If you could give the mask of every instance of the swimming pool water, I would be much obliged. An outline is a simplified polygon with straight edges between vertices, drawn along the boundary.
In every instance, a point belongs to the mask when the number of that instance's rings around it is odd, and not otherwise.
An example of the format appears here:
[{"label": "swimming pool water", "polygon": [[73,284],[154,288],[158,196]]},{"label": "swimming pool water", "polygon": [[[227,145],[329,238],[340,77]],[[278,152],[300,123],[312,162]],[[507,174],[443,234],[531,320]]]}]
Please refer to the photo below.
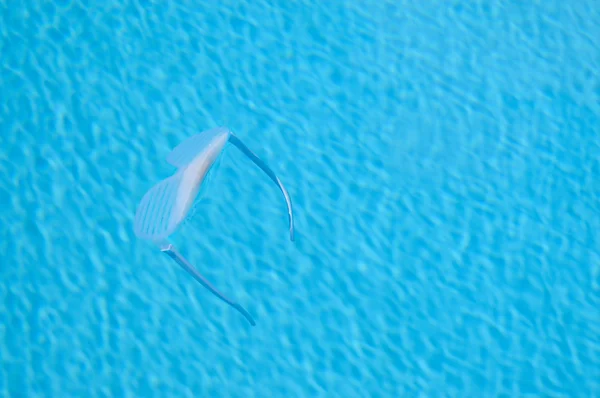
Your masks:
[{"label": "swimming pool water", "polygon": [[[0,396],[13,397],[557,397],[600,397],[600,239],[600,4],[592,0],[527,2],[513,1],[204,1],[4,1],[0,2]],[[192,217],[175,237],[175,244],[208,279],[247,308],[258,324],[252,329],[238,313],[217,300],[151,245],[133,236],[135,207],[147,189],[173,171],[164,160],[170,149],[191,134],[225,124],[274,169],[293,197],[297,242],[289,242],[286,211],[277,188],[240,153],[228,148]]]}]

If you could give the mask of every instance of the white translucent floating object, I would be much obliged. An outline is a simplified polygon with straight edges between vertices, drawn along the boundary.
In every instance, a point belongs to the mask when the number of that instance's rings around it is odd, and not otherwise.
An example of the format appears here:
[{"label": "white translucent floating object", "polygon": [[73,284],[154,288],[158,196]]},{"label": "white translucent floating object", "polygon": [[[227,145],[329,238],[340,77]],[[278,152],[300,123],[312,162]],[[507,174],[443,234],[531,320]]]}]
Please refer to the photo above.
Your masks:
[{"label": "white translucent floating object", "polygon": [[193,136],[176,146],[166,158],[169,163],[178,168],[176,173],[153,186],[143,197],[136,212],[134,226],[135,234],[140,238],[152,241],[164,252],[195,278],[201,284],[219,298],[237,310],[254,326],[255,322],[248,312],[238,304],[227,298],[209,283],[168,241],[169,236],[173,234],[186,218],[191,208],[203,182],[212,166],[222,152],[228,141],[245,154],[277,184],[284,196],[288,211],[290,240],[294,241],[294,229],[292,205],[289,195],[279,179],[270,168],[251,151],[227,128],[218,127]]}]

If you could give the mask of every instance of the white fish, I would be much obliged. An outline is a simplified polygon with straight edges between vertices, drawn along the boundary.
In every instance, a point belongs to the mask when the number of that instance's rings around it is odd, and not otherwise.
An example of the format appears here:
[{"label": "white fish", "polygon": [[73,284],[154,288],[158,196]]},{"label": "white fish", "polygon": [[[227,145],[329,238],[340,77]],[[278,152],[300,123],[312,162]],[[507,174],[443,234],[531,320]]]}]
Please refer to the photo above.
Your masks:
[{"label": "white fish", "polygon": [[246,155],[276,183],[284,195],[288,211],[290,240],[294,241],[294,231],[293,214],[291,200],[287,191],[279,179],[270,168],[251,151],[227,128],[219,127],[192,136],[175,147],[167,157],[167,161],[178,169],[176,173],[153,186],[143,197],[138,207],[135,217],[134,231],[137,236],[143,239],[150,240],[160,246],[161,250],[168,255],[205,287],[222,300],[242,313],[251,324],[255,326],[255,322],[246,310],[220,293],[182,256],[175,250],[174,246],[167,241],[168,237],[174,233],[187,216],[206,176],[228,142],[234,145]]}]

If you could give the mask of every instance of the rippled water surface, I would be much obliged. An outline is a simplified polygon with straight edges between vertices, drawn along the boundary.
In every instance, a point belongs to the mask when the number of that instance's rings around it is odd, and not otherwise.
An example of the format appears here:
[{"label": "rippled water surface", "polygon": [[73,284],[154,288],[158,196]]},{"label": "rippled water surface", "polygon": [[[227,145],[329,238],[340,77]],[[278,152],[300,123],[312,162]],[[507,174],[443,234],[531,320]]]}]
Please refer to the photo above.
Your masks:
[{"label": "rippled water surface", "polygon": [[[593,0],[555,1],[197,1],[0,1],[0,396],[13,397],[517,397],[600,397],[600,3]],[[164,160],[170,149],[191,134],[225,124],[274,169],[292,196],[296,220],[296,242],[288,241],[286,208],[277,188],[235,148],[228,148],[192,217],[173,241],[207,278],[246,307],[257,320],[256,328],[206,291],[153,246],[133,236],[135,207],[147,189],[174,171]]]}]

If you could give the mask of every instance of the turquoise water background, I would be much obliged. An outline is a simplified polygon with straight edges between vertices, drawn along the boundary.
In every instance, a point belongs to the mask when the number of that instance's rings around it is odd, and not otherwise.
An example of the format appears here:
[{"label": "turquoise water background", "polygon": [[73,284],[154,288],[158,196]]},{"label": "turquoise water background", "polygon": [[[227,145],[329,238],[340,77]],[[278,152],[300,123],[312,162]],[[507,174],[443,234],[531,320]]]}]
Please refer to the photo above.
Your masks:
[{"label": "turquoise water background", "polygon": [[[600,3],[593,0],[555,1],[222,1],[0,1],[0,397],[600,397]],[[150,244],[133,236],[133,216],[145,190],[174,171],[164,160],[170,149],[192,134],[225,124],[276,171],[293,198],[297,241],[289,242],[285,205],[277,188],[235,148],[228,148],[193,216],[173,239],[178,248],[217,287],[244,305],[258,322],[256,328],[210,294]]]}]

